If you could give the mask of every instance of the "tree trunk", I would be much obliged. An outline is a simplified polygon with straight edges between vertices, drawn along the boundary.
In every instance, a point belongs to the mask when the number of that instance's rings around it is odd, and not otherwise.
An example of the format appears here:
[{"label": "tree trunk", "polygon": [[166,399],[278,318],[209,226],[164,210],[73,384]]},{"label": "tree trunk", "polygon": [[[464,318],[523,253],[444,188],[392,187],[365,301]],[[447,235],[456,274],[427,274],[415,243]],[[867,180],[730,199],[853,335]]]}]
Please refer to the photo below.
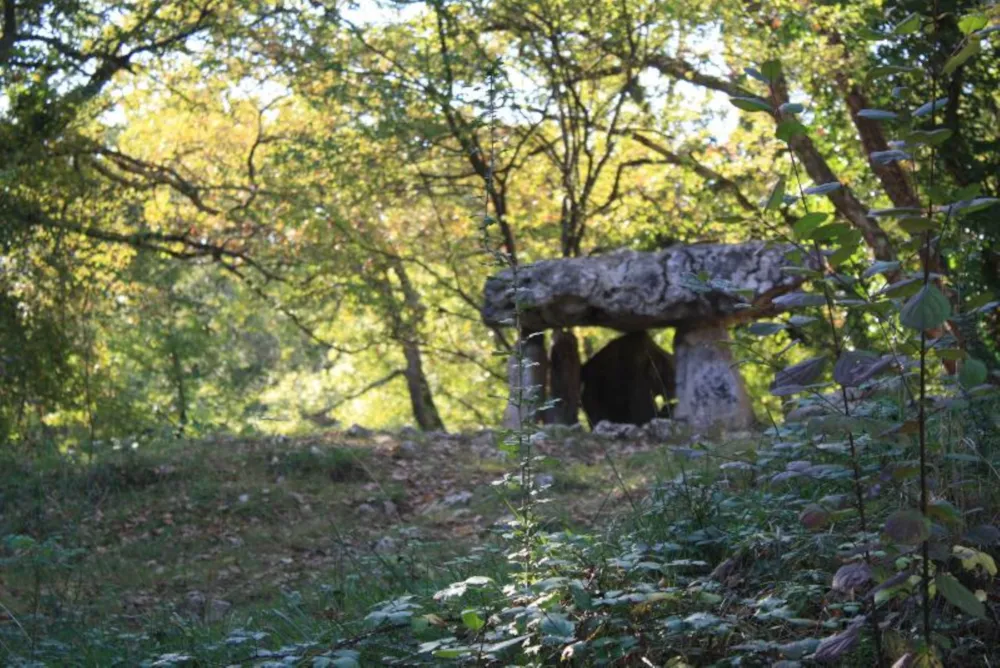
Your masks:
[{"label": "tree trunk", "polygon": [[422,431],[444,431],[444,424],[434,403],[432,393],[422,367],[422,356],[418,345],[410,340],[402,343],[404,356],[406,360],[406,368],[404,373],[409,394],[414,418]]}]

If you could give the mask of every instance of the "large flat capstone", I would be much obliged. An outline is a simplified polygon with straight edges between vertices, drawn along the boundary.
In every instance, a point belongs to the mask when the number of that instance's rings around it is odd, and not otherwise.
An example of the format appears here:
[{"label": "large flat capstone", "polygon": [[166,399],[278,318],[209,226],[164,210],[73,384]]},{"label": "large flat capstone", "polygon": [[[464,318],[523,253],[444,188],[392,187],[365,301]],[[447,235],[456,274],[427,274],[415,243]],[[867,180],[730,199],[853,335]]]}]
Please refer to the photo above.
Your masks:
[{"label": "large flat capstone", "polygon": [[[702,244],[675,246],[653,253],[625,250],[598,256],[540,261],[517,269],[517,291],[513,283],[514,271],[508,270],[487,279],[482,317],[490,326],[513,326],[515,314],[515,292],[520,303],[520,325],[523,330],[540,331],[552,328],[580,326],[604,326],[627,332],[705,322],[730,322],[758,317],[760,308],[768,303],[771,297],[797,287],[802,279],[784,272],[782,268],[794,263],[788,257],[795,250],[789,245],[762,242],[750,242],[739,244]],[[722,289],[706,290],[691,278],[700,275],[720,286],[728,285],[744,292],[743,299]]]}]

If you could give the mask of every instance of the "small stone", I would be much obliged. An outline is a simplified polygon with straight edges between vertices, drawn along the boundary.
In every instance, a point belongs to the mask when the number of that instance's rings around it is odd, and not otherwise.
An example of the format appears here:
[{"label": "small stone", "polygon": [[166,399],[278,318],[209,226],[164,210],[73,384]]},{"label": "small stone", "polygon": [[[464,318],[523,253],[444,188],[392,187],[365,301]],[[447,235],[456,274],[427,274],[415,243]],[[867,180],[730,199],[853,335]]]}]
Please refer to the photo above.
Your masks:
[{"label": "small stone", "polygon": [[554,476],[547,474],[538,474],[535,480],[536,486],[543,489],[550,487],[554,484]]},{"label": "small stone", "polygon": [[375,553],[384,554],[394,552],[396,548],[396,541],[392,538],[388,536],[384,536],[378,540],[374,546]]},{"label": "small stone", "polygon": [[471,492],[467,491],[463,491],[445,496],[443,500],[443,504],[450,506],[461,504],[467,504],[473,496]]},{"label": "small stone", "polygon": [[400,443],[399,448],[399,452],[404,455],[409,456],[414,456],[419,452],[419,447],[416,442],[411,440],[407,440]]},{"label": "small stone", "polygon": [[371,505],[367,503],[363,503],[357,507],[357,511],[362,514],[370,515],[376,513],[375,508]]},{"label": "small stone", "polygon": [[659,418],[655,418],[644,426],[643,430],[648,438],[656,442],[662,442],[674,440],[683,432],[683,427],[677,422],[671,419]]},{"label": "small stone", "polygon": [[357,439],[369,438],[373,435],[373,431],[361,426],[357,424],[354,424],[346,430],[345,435],[349,438],[359,438]]},{"label": "small stone", "polygon": [[383,503],[383,510],[385,514],[390,516],[394,516],[398,515],[398,510],[396,505],[390,500],[384,500]]},{"label": "small stone", "polygon": [[403,439],[412,440],[419,439],[422,432],[418,429],[410,425],[406,425],[400,429],[398,433],[399,437]]},{"label": "small stone", "polygon": [[642,434],[641,428],[635,425],[629,424],[615,423],[601,420],[593,429],[593,434],[607,438],[617,440],[638,440]]},{"label": "small stone", "polygon": [[205,611],[205,618],[207,622],[212,623],[220,621],[226,616],[232,607],[230,602],[220,599],[212,599]]},{"label": "small stone", "polygon": [[250,494],[241,494],[238,498],[239,502],[241,503],[245,503],[249,502],[250,498]]}]

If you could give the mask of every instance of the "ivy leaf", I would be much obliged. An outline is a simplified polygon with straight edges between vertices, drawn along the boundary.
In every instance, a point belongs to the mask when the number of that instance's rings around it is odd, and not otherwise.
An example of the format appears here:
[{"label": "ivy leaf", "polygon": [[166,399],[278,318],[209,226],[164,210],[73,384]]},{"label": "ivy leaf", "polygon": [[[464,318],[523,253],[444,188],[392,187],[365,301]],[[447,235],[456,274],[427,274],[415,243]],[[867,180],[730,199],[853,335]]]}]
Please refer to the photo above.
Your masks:
[{"label": "ivy leaf", "polygon": [[771,112],[773,107],[764,99],[756,97],[731,97],[729,100],[731,104],[742,110],[750,112]]},{"label": "ivy leaf", "polygon": [[939,573],[935,578],[935,583],[938,590],[948,601],[966,613],[978,618],[985,618],[985,607],[982,602],[978,600],[974,594],[963,585],[952,575],[945,573]]},{"label": "ivy leaf", "polygon": [[973,358],[967,358],[962,364],[959,374],[959,381],[964,388],[968,389],[982,384],[987,380],[988,370],[984,363],[977,359]]},{"label": "ivy leaf", "polygon": [[860,109],[857,114],[859,117],[871,120],[893,120],[899,117],[898,113],[886,110],[874,109]]},{"label": "ivy leaf", "polygon": [[926,116],[944,107],[949,103],[950,99],[949,97],[943,97],[936,100],[926,103],[915,110],[912,115],[915,117],[921,117]]},{"label": "ivy leaf", "polygon": [[958,23],[958,27],[963,34],[968,35],[973,32],[979,30],[987,25],[987,16],[980,14],[969,14],[960,19]]},{"label": "ivy leaf", "polygon": [[826,365],[828,357],[824,355],[804,361],[781,370],[776,375],[769,388],[771,393],[776,396],[784,396],[802,391],[803,387],[813,383],[818,379]]},{"label": "ivy leaf", "polygon": [[805,188],[803,192],[807,195],[822,195],[839,190],[843,185],[839,182],[829,182],[827,183],[820,184]]},{"label": "ivy leaf", "polygon": [[943,324],[951,314],[951,307],[949,301],[934,284],[926,284],[914,296],[909,299],[900,311],[900,322],[906,326],[919,331],[923,331],[935,328]]},{"label": "ivy leaf", "polygon": [[887,518],[884,528],[884,532],[892,541],[904,545],[918,545],[930,537],[930,521],[918,510],[901,510],[893,513]]},{"label": "ivy leaf", "polygon": [[943,75],[948,75],[952,73],[972,57],[981,51],[981,40],[977,38],[972,38],[954,55],[947,61],[942,69]]},{"label": "ivy leaf", "polygon": [[464,625],[472,631],[479,631],[485,624],[485,622],[476,610],[470,609],[462,611],[461,617]]}]

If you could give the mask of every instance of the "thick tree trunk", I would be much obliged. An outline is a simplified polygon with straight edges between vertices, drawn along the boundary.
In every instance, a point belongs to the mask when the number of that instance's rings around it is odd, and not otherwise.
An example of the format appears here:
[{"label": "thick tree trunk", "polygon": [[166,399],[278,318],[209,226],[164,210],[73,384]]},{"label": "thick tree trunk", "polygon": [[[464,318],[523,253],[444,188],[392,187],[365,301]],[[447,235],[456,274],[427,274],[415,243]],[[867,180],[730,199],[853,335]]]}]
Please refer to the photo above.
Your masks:
[{"label": "thick tree trunk", "polygon": [[444,424],[434,403],[432,393],[422,367],[422,356],[418,345],[412,341],[403,342],[403,351],[406,362],[406,368],[404,374],[410,398],[414,418],[419,428],[425,431],[444,431]]}]

